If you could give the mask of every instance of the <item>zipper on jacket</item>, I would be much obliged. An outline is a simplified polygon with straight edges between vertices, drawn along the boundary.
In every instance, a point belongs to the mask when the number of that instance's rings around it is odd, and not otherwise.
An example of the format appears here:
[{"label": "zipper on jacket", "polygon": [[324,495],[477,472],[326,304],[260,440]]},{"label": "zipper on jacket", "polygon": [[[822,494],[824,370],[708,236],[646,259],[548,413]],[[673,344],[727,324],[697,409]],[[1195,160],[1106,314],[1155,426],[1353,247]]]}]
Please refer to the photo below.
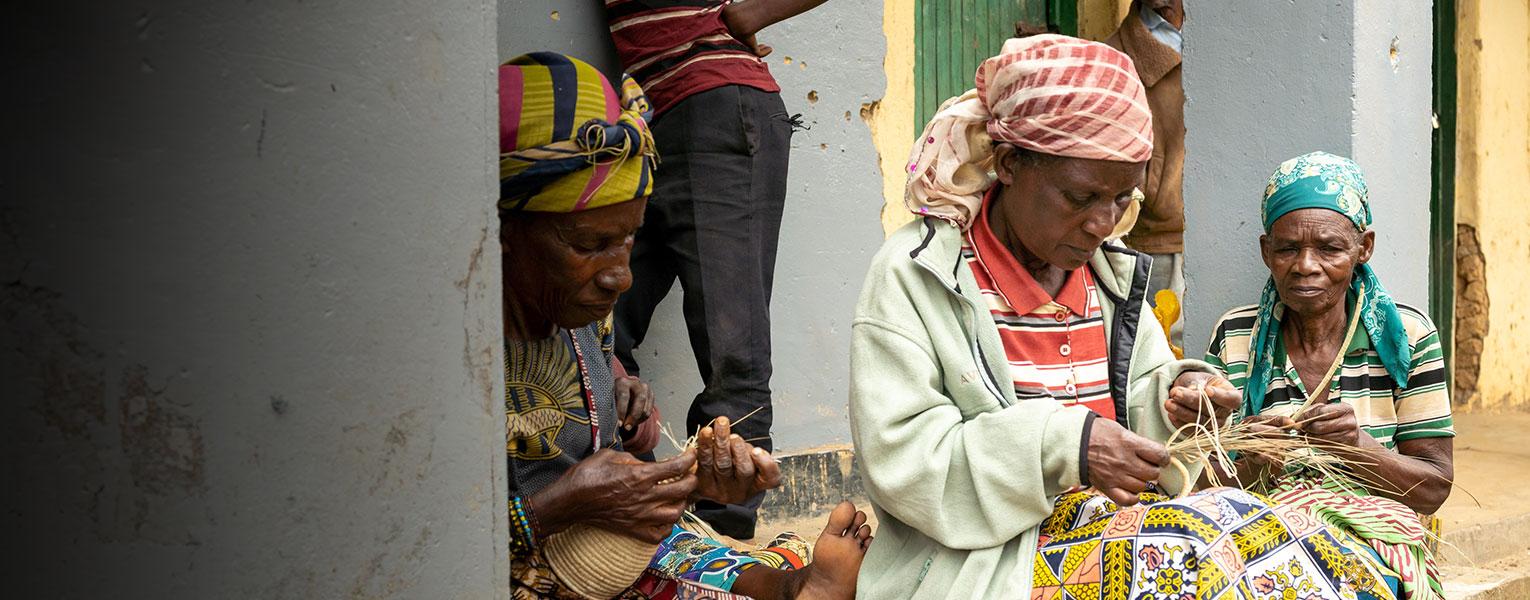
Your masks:
[{"label": "zipper on jacket", "polygon": [[[1126,248],[1114,248],[1107,246],[1100,249],[1105,252],[1127,253],[1135,256],[1132,279],[1125,298],[1116,297],[1107,287],[1099,287],[1105,298],[1116,306],[1111,323],[1112,340],[1108,349],[1109,359],[1115,359],[1117,354],[1122,354],[1121,359],[1125,361],[1124,368],[1127,372],[1120,378],[1119,391],[1117,387],[1116,367],[1107,364],[1113,403],[1116,404],[1118,421],[1124,427],[1130,430],[1129,403],[1126,397],[1130,384],[1129,378],[1130,362],[1135,351],[1135,339],[1137,331],[1137,323],[1141,318],[1141,309],[1145,304],[1145,295],[1151,263],[1150,257]],[[1101,275],[1090,265],[1091,271],[1097,278]],[[1121,397],[1116,397],[1118,391]]]},{"label": "zipper on jacket", "polygon": [[[979,377],[983,382],[986,390],[994,396],[1001,408],[1011,406],[999,389],[995,376],[993,375],[978,341],[976,333],[976,325],[979,307],[975,302],[962,295],[959,288],[954,289],[944,284],[939,274],[932,268],[920,261],[914,259],[914,263],[929,272],[938,281],[942,281],[942,287],[962,300],[969,307],[969,331],[973,332],[969,336],[969,350],[974,360],[980,365]],[[911,259],[916,258],[919,252],[925,248],[934,236],[934,231],[932,227],[922,244],[914,251],[910,253]],[[958,252],[958,267],[965,262]]]}]

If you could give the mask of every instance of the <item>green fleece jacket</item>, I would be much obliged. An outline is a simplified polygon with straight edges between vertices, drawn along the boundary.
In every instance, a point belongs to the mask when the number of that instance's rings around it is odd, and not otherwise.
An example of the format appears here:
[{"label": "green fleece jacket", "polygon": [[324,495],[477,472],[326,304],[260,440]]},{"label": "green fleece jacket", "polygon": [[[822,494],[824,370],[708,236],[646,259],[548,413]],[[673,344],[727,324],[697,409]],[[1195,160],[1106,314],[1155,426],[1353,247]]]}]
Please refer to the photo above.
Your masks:
[{"label": "green fleece jacket", "polygon": [[[1029,598],[1039,525],[1050,515],[1055,497],[1081,482],[1084,430],[1093,413],[1081,406],[1065,407],[1052,399],[1016,402],[1002,341],[961,251],[963,236],[956,226],[928,217],[899,229],[883,244],[867,276],[852,326],[850,403],[851,430],[861,477],[880,523],[860,572],[857,598],[881,600],[899,598]],[[1212,371],[1205,362],[1175,359],[1161,329],[1144,303],[1150,258],[1122,247],[1107,244],[1088,263],[1101,287],[1109,357],[1110,387],[1120,418],[1130,430],[1163,442],[1173,432],[1162,406],[1172,381],[1184,371]],[[1162,481],[1170,489],[1178,489],[1180,482],[1167,470]]]}]

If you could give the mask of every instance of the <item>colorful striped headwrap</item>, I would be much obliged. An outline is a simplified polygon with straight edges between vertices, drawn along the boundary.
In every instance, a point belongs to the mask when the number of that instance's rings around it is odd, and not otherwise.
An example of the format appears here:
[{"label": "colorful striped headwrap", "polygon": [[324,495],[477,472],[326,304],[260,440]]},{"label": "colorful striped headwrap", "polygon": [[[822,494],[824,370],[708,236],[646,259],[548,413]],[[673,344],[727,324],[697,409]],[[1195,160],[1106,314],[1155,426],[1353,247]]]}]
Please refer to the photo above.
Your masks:
[{"label": "colorful striped headwrap", "polygon": [[1103,44],[1060,35],[1046,34],[1007,40],[999,54],[982,62],[975,76],[976,88],[945,102],[916,142],[908,168],[910,173],[905,202],[916,214],[936,216],[968,228],[993,180],[993,141],[1005,142],[1040,153],[1068,157],[1129,162],[1147,162],[1152,152],[1151,116],[1144,89],[1129,56]]},{"label": "colorful striped headwrap", "polygon": [[575,212],[619,203],[650,195],[653,185],[652,175],[657,159],[653,139],[646,122],[651,107],[636,82],[624,76],[620,98],[600,71],[580,60],[557,53],[539,52],[515,57],[499,68],[500,120],[500,166],[501,190],[498,205],[501,210],[548,212]]}]

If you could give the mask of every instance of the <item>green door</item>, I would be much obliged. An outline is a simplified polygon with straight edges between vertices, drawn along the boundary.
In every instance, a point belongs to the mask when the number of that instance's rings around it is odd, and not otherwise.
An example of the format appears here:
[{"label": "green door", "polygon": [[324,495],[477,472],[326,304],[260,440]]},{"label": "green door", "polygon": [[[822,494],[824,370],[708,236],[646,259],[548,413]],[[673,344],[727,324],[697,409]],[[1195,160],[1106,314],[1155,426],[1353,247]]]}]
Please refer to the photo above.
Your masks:
[{"label": "green door", "polygon": [[1036,33],[1048,31],[1076,35],[1076,0],[916,0],[915,43],[916,130],[920,130],[945,100],[972,88],[974,75],[981,61],[998,53],[1004,42],[1018,33]]},{"label": "green door", "polygon": [[1437,326],[1447,366],[1447,385],[1453,384],[1455,261],[1455,189],[1457,82],[1455,47],[1456,35],[1455,0],[1436,0],[1434,4],[1433,109],[1438,123],[1433,132],[1432,170],[1430,284],[1430,316]]}]

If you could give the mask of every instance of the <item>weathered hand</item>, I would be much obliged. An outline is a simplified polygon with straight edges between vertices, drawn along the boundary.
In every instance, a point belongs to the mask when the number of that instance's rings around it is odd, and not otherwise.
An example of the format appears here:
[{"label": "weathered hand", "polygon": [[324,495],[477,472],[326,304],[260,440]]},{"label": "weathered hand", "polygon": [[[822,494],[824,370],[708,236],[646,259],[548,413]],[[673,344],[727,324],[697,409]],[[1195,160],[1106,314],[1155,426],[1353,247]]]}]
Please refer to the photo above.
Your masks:
[{"label": "weathered hand", "polygon": [[1165,446],[1129,431],[1114,421],[1097,417],[1093,422],[1087,450],[1088,472],[1089,481],[1083,483],[1093,486],[1119,506],[1133,505],[1139,501],[1138,495],[1148,488],[1148,483],[1159,479],[1162,468],[1169,463],[1169,456]]},{"label": "weathered hand", "polygon": [[655,401],[653,392],[648,384],[637,377],[623,376],[615,379],[614,391],[616,407],[621,430],[626,434],[630,434],[643,422],[648,419],[653,411]]},{"label": "weathered hand", "polygon": [[[1238,391],[1224,377],[1202,372],[1184,372],[1176,379],[1171,388],[1165,403],[1165,410],[1169,417],[1171,425],[1177,428],[1192,423],[1198,422],[1207,427],[1222,423],[1240,406],[1242,399]],[[1212,413],[1207,415],[1203,409],[1204,404],[1199,394],[1204,381],[1204,392],[1211,399]]]},{"label": "weathered hand", "polygon": [[762,449],[753,446],[731,431],[731,424],[726,417],[719,417],[711,426],[700,429],[697,435],[697,486],[694,496],[725,504],[738,504],[757,493],[781,485],[781,475],[778,462]]},{"label": "weathered hand", "polygon": [[697,478],[692,472],[696,463],[694,454],[685,453],[673,459],[656,463],[644,462],[624,452],[603,449],[576,464],[561,477],[532,497],[532,509],[540,524],[555,532],[575,523],[586,523],[652,543],[662,542],[682,515],[697,484]]},{"label": "weathered hand", "polygon": [[1353,407],[1340,401],[1312,406],[1297,416],[1300,427],[1309,437],[1348,447],[1359,447],[1361,431]]}]

